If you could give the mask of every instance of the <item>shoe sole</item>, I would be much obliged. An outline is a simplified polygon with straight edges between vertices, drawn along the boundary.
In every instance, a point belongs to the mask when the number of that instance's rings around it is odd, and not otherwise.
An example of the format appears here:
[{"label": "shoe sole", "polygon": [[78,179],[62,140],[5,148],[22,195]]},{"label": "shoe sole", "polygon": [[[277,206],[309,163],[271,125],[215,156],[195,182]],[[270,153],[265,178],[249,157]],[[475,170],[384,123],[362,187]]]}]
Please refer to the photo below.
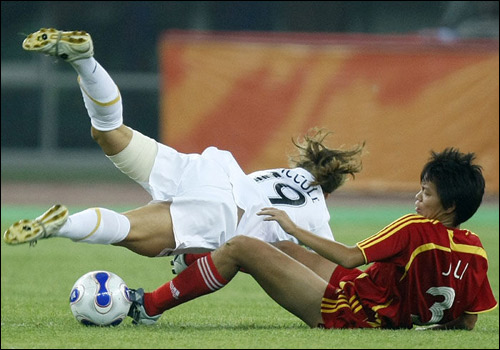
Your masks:
[{"label": "shoe sole", "polygon": [[67,208],[61,205],[55,205],[46,212],[40,217],[34,220],[23,219],[10,226],[4,233],[4,241],[8,244],[14,245],[32,242],[40,238],[48,238],[46,237],[42,237],[45,231],[45,227],[61,221],[65,222],[67,218],[68,214]]},{"label": "shoe sole", "polygon": [[[63,42],[71,44],[71,49],[78,53],[84,53],[90,49],[86,45],[91,40],[90,35],[84,31],[60,31],[53,28],[43,28],[38,31],[28,35],[22,44],[23,50],[40,52],[56,56],[57,54],[57,48],[54,52],[50,52],[59,42]],[[82,49],[79,50],[78,45],[85,45]],[[60,57],[66,59],[68,57]]]}]

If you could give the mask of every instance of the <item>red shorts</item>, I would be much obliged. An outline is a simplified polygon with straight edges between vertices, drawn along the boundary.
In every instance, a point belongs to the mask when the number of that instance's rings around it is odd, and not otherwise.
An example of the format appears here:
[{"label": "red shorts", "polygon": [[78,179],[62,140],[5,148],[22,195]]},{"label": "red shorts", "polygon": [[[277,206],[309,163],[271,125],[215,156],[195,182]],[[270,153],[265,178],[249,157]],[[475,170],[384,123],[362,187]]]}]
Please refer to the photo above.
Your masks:
[{"label": "red shorts", "polygon": [[375,312],[369,308],[363,307],[355,291],[353,282],[363,271],[356,269],[348,269],[338,266],[332,275],[323,297],[321,307],[321,311],[324,324],[320,326],[327,328],[376,328],[381,326],[380,320],[377,320]]}]

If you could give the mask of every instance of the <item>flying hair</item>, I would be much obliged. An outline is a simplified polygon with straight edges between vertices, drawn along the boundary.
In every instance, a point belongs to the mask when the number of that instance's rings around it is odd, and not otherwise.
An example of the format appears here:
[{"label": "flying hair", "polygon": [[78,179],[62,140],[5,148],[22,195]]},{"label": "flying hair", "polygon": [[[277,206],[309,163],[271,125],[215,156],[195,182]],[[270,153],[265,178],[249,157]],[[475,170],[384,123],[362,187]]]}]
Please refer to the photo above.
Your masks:
[{"label": "flying hair", "polygon": [[360,172],[362,168],[361,156],[366,142],[346,150],[329,148],[324,144],[325,138],[333,133],[323,129],[313,128],[304,136],[302,140],[292,138],[292,142],[298,151],[298,155],[289,157],[289,162],[292,167],[300,167],[309,171],[314,177],[314,181],[311,185],[320,185],[325,193],[331,193],[344,184],[350,174],[354,180],[356,173]]}]

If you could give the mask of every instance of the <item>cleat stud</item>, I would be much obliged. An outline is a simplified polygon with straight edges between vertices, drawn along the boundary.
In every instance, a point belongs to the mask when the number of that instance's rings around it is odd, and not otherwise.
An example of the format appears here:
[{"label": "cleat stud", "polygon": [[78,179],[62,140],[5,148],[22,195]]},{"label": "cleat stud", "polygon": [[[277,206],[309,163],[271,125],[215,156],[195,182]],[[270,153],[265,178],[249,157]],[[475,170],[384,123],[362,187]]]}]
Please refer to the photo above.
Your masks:
[{"label": "cleat stud", "polygon": [[48,38],[47,34],[43,34],[42,37],[43,40],[47,40]]}]

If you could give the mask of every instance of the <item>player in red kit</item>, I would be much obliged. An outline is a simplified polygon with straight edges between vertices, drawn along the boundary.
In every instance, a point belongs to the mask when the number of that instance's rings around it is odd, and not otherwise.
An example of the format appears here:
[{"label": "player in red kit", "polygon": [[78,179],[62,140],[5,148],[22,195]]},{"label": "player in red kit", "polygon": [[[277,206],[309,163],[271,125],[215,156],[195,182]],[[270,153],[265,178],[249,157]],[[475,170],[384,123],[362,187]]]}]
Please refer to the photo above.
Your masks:
[{"label": "player in red kit", "polygon": [[[486,274],[488,266],[486,255],[478,236],[466,230],[445,228],[438,220],[430,220],[418,215],[408,214],[392,223],[375,235],[358,243],[366,262],[376,262],[363,272],[355,271],[356,278],[351,285],[361,304],[377,311],[375,322],[392,327],[410,327],[415,324],[447,323],[459,318],[464,312],[476,313],[490,309],[495,304]],[[346,279],[343,274],[347,275],[347,280],[352,280],[351,271],[338,267],[333,276],[333,285],[341,285]],[[331,322],[335,325],[337,321],[333,318]],[[324,309],[328,319],[328,310]]]},{"label": "player in red kit", "polygon": [[[246,236],[235,237],[213,252],[197,260],[172,280],[149,294],[140,289],[131,291],[133,302],[129,315],[134,318],[134,323],[153,324],[164,311],[182,303],[217,290],[229,282],[241,268],[250,274],[276,302],[312,327],[337,328],[410,328],[414,325],[430,325],[429,329],[473,329],[479,314],[494,309],[497,305],[487,277],[488,259],[477,234],[459,227],[476,212],[482,201],[485,184],[480,166],[473,164],[475,154],[448,148],[440,153],[432,152],[432,156],[421,172],[421,189],[416,195],[416,214],[408,214],[391,223],[375,234],[351,247],[319,237],[296,225],[284,211],[274,208],[264,208],[258,213],[268,221],[277,221],[284,231],[315,251],[308,250],[296,244],[284,241],[274,245]],[[364,271],[356,268],[366,263],[373,263]]]}]

